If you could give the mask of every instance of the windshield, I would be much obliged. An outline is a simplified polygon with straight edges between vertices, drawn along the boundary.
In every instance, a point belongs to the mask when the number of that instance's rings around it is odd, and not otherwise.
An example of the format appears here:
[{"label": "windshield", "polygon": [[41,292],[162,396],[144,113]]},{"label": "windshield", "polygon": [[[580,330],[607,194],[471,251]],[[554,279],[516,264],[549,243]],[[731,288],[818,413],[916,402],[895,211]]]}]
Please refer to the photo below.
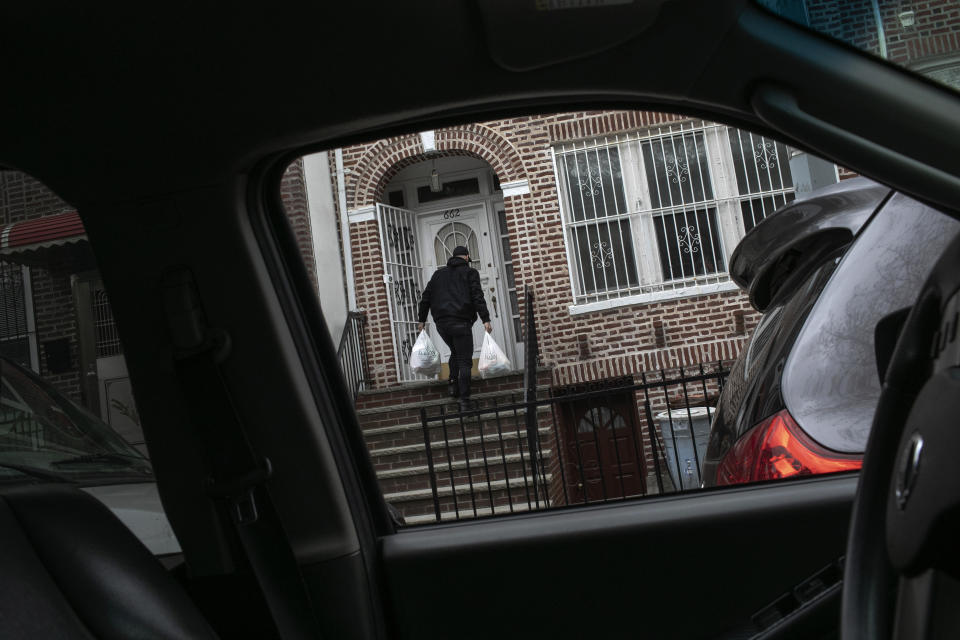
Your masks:
[{"label": "windshield", "polygon": [[954,89],[960,89],[960,49],[957,35],[960,30],[960,5],[954,0],[755,0],[762,6],[785,18],[913,71]]},{"label": "windshield", "polygon": [[49,480],[56,479],[88,485],[133,481],[140,482],[152,480],[152,470],[147,459],[98,418],[66,398],[39,377],[0,356],[0,481],[22,481],[26,478]]}]

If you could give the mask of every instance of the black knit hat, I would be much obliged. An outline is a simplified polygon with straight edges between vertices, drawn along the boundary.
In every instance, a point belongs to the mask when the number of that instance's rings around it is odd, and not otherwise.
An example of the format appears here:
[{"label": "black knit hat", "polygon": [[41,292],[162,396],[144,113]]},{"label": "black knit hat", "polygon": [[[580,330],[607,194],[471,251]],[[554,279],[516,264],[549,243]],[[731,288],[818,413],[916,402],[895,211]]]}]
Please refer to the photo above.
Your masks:
[{"label": "black knit hat", "polygon": [[469,251],[466,247],[462,246],[458,246],[453,249],[452,256],[469,256]]}]

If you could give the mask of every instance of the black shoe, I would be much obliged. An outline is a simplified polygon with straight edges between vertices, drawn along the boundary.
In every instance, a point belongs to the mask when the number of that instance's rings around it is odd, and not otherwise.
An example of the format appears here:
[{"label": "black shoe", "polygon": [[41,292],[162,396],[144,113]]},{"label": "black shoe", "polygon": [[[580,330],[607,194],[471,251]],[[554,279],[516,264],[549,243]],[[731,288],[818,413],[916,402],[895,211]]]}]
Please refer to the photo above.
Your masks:
[{"label": "black shoe", "polygon": [[462,413],[475,410],[476,406],[475,402],[468,398],[460,398],[459,403],[460,412]]},{"label": "black shoe", "polygon": [[459,387],[458,383],[454,381],[450,381],[448,384],[448,393],[449,397],[454,398],[459,398],[460,396]]}]

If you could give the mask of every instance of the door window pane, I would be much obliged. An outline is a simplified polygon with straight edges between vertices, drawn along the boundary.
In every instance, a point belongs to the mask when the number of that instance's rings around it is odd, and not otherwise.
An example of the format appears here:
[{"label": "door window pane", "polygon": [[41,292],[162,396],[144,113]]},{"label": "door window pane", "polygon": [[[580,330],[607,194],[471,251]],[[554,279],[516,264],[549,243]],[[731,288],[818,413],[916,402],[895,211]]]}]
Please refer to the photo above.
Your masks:
[{"label": "door window pane", "polygon": [[425,203],[443,199],[478,194],[480,193],[479,181],[477,178],[467,179],[447,182],[441,185],[440,191],[435,192],[428,186],[422,186],[417,189],[417,198],[419,203]]},{"label": "door window pane", "polygon": [[444,226],[438,231],[434,241],[436,264],[441,267],[446,264],[448,259],[452,257],[454,249],[458,246],[465,246],[470,253],[471,263],[477,263],[480,258],[476,233],[469,225],[457,222],[453,222]]}]

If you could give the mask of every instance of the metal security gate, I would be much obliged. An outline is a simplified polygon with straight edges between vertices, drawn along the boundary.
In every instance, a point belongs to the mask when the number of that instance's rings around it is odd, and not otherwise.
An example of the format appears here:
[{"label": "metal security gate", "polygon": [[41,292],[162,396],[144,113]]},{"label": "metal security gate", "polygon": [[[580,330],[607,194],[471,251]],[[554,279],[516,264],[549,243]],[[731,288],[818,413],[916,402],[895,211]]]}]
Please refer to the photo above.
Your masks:
[{"label": "metal security gate", "polygon": [[384,268],[384,279],[388,293],[388,303],[392,333],[397,361],[397,373],[399,381],[427,380],[425,376],[414,375],[409,368],[409,359],[417,334],[417,319],[418,305],[423,289],[423,273],[419,254],[416,215],[411,211],[378,203],[377,214],[379,222]]}]

